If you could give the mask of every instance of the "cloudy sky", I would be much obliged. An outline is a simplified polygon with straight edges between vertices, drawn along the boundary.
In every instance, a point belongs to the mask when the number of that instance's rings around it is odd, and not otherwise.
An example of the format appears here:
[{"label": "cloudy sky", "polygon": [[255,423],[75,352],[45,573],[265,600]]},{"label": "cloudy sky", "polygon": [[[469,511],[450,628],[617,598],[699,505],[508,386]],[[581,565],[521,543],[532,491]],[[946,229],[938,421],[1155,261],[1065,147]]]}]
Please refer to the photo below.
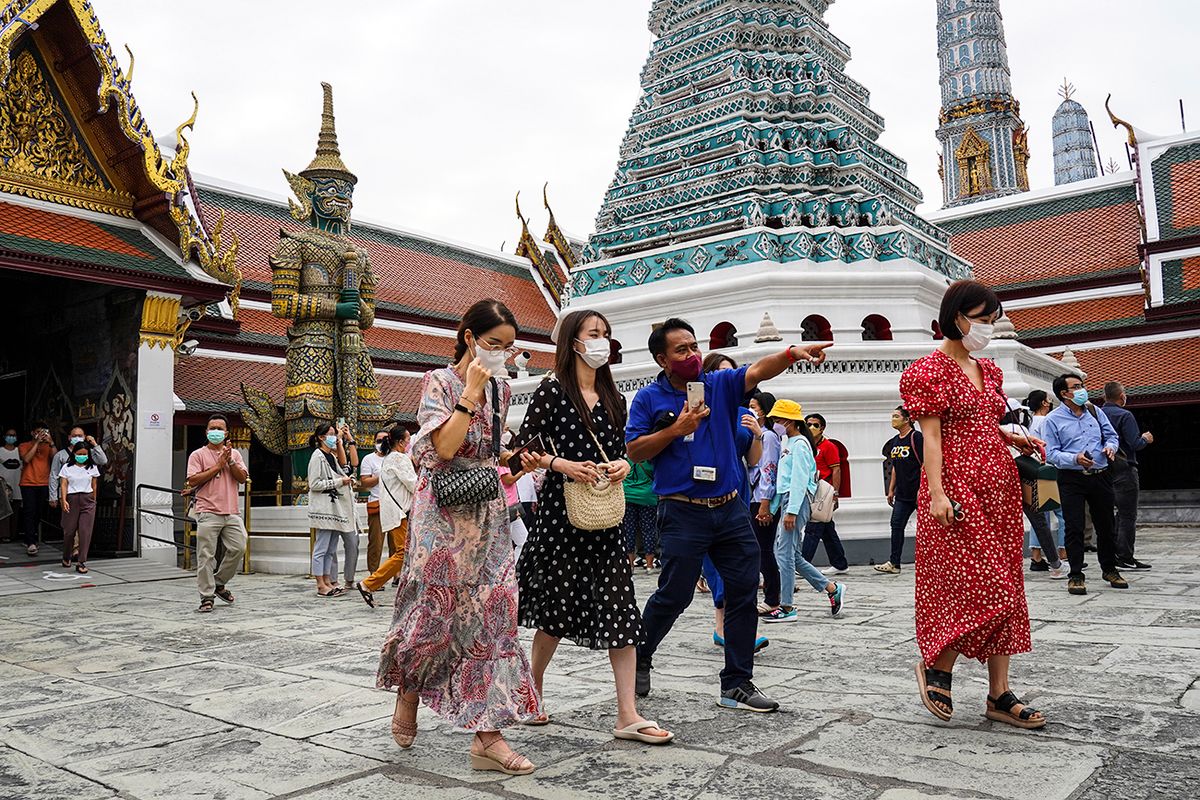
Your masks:
[{"label": "cloudy sky", "polygon": [[[319,120],[321,79],[333,83],[343,160],[358,174],[357,215],[495,249],[504,242],[511,253],[518,230],[511,201],[519,189],[536,235],[545,228],[539,190],[546,180],[559,224],[576,236],[588,234],[616,164],[617,149],[640,91],[639,74],[652,40],[645,23],[650,0],[363,0],[335,3],[300,0],[92,0],[95,10],[118,53],[127,42],[137,58],[133,90],[157,135],[163,136],[191,112],[188,91],[195,90],[201,103],[190,162],[194,171],[283,195],[287,191],[279,168],[299,171],[312,157]],[[1179,131],[1179,98],[1183,98],[1193,128],[1200,127],[1199,49],[1200,5],[1192,0],[1002,0],[1014,88],[1030,131],[1032,184],[1052,185],[1050,120],[1064,76],[1073,82],[1097,129],[1104,162],[1113,157],[1126,169],[1122,137],[1111,129],[1102,105],[1111,91],[1115,112],[1151,133]],[[855,53],[847,72],[872,92],[872,106],[888,123],[881,143],[909,162],[909,175],[924,191],[929,210],[940,204],[935,131],[939,107],[934,0],[838,0],[827,15],[829,26]]]}]

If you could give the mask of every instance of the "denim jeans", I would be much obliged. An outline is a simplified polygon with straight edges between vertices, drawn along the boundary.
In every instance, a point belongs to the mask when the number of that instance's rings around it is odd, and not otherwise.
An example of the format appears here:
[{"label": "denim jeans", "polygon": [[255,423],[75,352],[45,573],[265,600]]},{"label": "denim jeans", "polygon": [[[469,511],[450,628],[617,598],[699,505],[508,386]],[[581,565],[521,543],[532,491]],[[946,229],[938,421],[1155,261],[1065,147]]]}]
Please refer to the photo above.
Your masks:
[{"label": "denim jeans", "polygon": [[753,677],[754,646],[757,635],[756,601],[759,569],[759,550],[744,503],[736,499],[714,509],[675,500],[663,500],[657,508],[662,570],[656,590],[647,601],[644,612],[645,640],[638,648],[639,661],[648,662],[679,616],[692,600],[704,556],[710,555],[725,588],[725,666],[721,673],[721,690],[734,689]]},{"label": "denim jeans", "polygon": [[[810,501],[806,498],[796,516],[796,523],[792,530],[787,530],[782,526],[787,514],[781,513],[779,526],[775,534],[774,552],[780,575],[780,605],[789,608],[793,605],[796,575],[798,571],[813,587],[817,591],[824,591],[830,581],[801,554],[801,539],[811,512]],[[786,509],[787,499],[785,495],[781,507]]]},{"label": "denim jeans", "polygon": [[896,497],[893,501],[890,523],[891,529],[891,547],[889,560],[896,568],[900,567],[905,537],[905,531],[911,515],[916,511],[917,505],[915,500],[903,500]]},{"label": "denim jeans", "polygon": [[1046,515],[1031,506],[1023,504],[1023,511],[1031,526],[1033,534],[1036,538],[1036,542],[1031,538],[1031,546],[1040,548],[1047,563],[1053,568],[1057,569],[1062,565],[1055,544],[1055,540],[1050,528]]},{"label": "denim jeans", "polygon": [[848,568],[848,564],[842,544],[836,530],[833,520],[826,522],[817,522],[809,521],[805,527],[802,545],[802,554],[805,560],[811,562],[815,555],[818,543],[824,542],[827,556],[831,565],[837,569],[842,570]]},{"label": "denim jeans", "polygon": [[336,547],[336,540],[340,537],[345,554],[344,581],[347,586],[352,586],[358,562],[359,550],[359,533],[357,530],[352,532],[344,531],[331,532],[335,535],[334,542],[331,546],[331,572],[325,573],[332,576],[335,581],[338,571],[338,559]]},{"label": "denim jeans", "polygon": [[1065,523],[1062,509],[1060,504],[1060,507],[1051,511],[1044,512],[1046,517],[1047,523],[1049,526],[1051,515],[1057,518],[1057,544],[1059,548],[1065,548]]},{"label": "denim jeans", "polygon": [[336,577],[336,543],[339,535],[337,531],[317,529],[312,556],[312,564],[311,571],[314,576],[323,576]]}]

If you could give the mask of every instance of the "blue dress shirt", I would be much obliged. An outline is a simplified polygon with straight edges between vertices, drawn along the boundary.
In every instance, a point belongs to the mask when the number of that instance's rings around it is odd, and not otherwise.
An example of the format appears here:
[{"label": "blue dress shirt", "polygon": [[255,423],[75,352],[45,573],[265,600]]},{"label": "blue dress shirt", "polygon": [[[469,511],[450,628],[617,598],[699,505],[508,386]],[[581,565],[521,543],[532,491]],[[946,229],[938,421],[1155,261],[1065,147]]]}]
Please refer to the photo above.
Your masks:
[{"label": "blue dress shirt", "polygon": [[1049,463],[1060,469],[1082,471],[1086,469],[1076,461],[1077,454],[1087,451],[1094,461],[1093,471],[1109,467],[1109,461],[1103,450],[1109,448],[1116,452],[1119,446],[1119,439],[1107,416],[1090,405],[1077,416],[1064,402],[1047,415],[1042,430]]}]

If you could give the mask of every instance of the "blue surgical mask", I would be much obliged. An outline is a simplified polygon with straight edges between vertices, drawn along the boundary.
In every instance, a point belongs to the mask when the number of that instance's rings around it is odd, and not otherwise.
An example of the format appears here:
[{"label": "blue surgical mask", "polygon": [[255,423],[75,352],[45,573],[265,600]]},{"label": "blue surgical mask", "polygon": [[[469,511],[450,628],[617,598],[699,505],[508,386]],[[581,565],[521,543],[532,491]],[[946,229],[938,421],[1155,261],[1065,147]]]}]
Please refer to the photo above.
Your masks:
[{"label": "blue surgical mask", "polygon": [[84,437],[80,436],[73,436],[69,438],[69,444],[73,445],[81,443],[84,441]]},{"label": "blue surgical mask", "polygon": [[1086,388],[1081,387],[1073,392],[1072,397],[1073,402],[1078,406],[1086,406],[1089,401],[1089,394]]},{"label": "blue surgical mask", "polygon": [[326,435],[324,438],[324,444],[331,449],[336,449],[338,442],[338,437],[335,435]]},{"label": "blue surgical mask", "polygon": [[6,435],[4,440],[7,445],[13,445],[17,443],[17,437],[10,435]]},{"label": "blue surgical mask", "polygon": [[85,454],[76,454],[74,457],[75,462],[80,465],[86,464],[89,458],[89,456]]},{"label": "blue surgical mask", "polygon": [[224,430],[216,429],[211,430],[208,430],[206,435],[209,442],[215,445],[220,444],[226,439],[226,433]]}]

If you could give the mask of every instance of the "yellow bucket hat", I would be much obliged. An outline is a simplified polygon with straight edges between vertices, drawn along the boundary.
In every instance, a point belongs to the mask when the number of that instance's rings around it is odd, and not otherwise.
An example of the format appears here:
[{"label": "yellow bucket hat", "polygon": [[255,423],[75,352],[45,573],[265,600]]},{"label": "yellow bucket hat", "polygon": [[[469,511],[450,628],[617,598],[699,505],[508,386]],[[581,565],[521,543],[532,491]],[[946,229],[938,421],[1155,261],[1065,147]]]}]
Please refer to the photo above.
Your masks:
[{"label": "yellow bucket hat", "polygon": [[778,399],[766,416],[770,417],[798,421],[802,421],[804,418],[802,407],[798,402],[787,399]]}]

